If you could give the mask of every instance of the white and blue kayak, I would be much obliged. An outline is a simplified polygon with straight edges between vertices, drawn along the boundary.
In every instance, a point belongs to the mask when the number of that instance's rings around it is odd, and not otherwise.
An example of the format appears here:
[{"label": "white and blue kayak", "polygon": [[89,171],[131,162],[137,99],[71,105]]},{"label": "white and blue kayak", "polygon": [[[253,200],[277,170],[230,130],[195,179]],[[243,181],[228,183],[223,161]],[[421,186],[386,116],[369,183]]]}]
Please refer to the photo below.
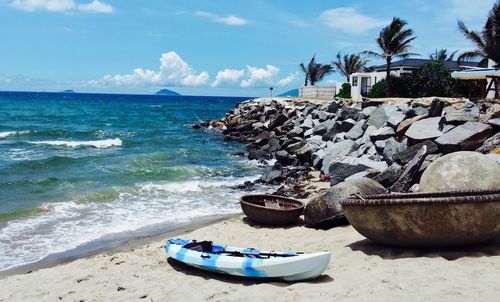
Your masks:
[{"label": "white and blue kayak", "polygon": [[241,248],[216,244],[209,241],[202,241],[175,239],[171,239],[166,242],[165,250],[167,256],[186,264],[200,269],[232,275],[256,278],[268,278],[279,279],[289,281],[295,281],[311,279],[318,277],[326,270],[330,260],[330,252],[327,251],[323,252],[307,254],[290,252],[284,252],[264,251],[252,248]]}]

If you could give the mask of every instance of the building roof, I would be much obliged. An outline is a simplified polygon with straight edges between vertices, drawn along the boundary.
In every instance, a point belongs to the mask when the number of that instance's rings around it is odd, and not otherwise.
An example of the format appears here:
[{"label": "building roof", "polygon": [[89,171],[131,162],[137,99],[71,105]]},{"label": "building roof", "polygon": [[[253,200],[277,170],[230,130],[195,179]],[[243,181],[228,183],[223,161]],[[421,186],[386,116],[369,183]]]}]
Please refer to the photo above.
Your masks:
[{"label": "building roof", "polygon": [[[424,59],[408,58],[406,59],[399,60],[391,63],[391,68],[403,67],[418,68],[426,63],[434,61],[430,59]],[[444,62],[446,66],[453,70],[458,70],[459,66],[476,67],[478,66],[479,62],[462,62],[458,63],[457,61],[449,61],[445,60]],[[386,64],[382,65],[369,67],[367,71],[374,70],[386,70]]]}]

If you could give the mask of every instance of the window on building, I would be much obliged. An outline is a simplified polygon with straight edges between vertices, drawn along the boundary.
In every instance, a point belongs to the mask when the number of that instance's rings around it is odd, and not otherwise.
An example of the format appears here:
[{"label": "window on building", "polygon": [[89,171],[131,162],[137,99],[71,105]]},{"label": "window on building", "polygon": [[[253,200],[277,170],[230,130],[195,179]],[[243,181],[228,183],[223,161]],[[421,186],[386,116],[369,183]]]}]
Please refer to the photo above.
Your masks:
[{"label": "window on building", "polygon": [[352,80],[352,86],[358,86],[358,77],[353,77]]}]

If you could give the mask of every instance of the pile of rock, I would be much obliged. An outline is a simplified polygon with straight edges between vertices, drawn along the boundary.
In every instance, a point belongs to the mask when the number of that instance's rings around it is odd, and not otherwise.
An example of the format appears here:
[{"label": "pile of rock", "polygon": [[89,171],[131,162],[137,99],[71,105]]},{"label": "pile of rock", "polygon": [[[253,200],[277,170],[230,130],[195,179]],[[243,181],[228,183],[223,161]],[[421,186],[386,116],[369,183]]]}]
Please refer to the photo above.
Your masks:
[{"label": "pile of rock", "polygon": [[406,192],[416,184],[426,167],[440,157],[451,152],[466,150],[500,154],[500,104],[492,102],[451,101],[437,98],[430,102],[411,100],[390,103],[368,100],[357,103],[350,103],[340,100],[322,104],[296,99],[280,99],[260,98],[238,104],[235,108],[227,113],[223,119],[211,121],[198,126],[216,128],[222,131],[226,140],[246,143],[249,159],[266,160],[277,160],[272,169],[261,178],[262,183],[283,184],[278,193],[303,197],[302,186],[310,171],[317,170],[334,185],[349,180],[365,177],[372,178],[391,191]]}]

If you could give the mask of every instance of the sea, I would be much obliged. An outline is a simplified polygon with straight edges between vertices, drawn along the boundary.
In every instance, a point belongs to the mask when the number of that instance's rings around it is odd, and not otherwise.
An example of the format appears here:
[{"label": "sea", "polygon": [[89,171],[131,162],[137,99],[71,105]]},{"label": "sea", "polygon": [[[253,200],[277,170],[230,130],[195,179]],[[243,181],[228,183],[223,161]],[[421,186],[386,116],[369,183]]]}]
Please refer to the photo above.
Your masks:
[{"label": "sea", "polygon": [[[75,251],[94,242],[109,243],[115,238],[125,241],[146,234],[173,229],[211,217],[239,213],[238,198],[245,193],[236,186],[259,178],[265,168],[256,162],[232,154],[244,151],[244,146],[224,141],[221,133],[216,131],[193,129],[192,125],[202,121],[221,117],[238,103],[249,98],[230,97],[58,93],[0,92],[0,271],[38,261],[66,251]],[[257,191],[267,191],[267,187],[257,187]]]}]

